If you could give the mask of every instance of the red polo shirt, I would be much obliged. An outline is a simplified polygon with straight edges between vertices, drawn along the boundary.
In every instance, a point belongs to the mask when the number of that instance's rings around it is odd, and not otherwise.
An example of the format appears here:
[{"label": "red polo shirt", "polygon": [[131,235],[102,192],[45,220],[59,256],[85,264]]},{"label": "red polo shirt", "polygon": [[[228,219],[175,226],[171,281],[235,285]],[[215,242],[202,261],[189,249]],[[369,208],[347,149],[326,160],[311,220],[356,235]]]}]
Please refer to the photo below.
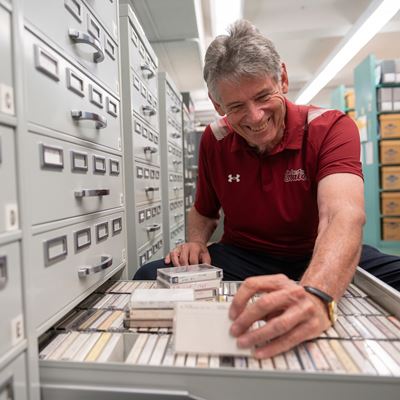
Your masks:
[{"label": "red polo shirt", "polygon": [[298,106],[286,100],[285,129],[283,139],[269,154],[260,155],[240,136],[234,132],[225,136],[215,135],[209,125],[205,130],[201,140],[199,158],[199,171],[195,204],[195,208],[201,215],[216,219],[222,206],[225,216],[222,242],[249,249],[264,251],[272,256],[295,259],[311,255],[317,235],[318,224],[317,187],[319,181],[326,176],[335,173],[352,173],[362,177],[359,133],[353,121],[340,111],[316,109],[306,106]]}]

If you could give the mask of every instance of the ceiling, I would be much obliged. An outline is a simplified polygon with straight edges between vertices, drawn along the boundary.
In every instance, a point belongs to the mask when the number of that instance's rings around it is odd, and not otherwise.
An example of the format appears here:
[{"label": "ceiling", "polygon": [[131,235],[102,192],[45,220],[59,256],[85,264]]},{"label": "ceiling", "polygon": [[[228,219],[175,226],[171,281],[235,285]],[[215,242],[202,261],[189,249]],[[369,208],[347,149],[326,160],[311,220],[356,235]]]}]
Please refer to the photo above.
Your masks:
[{"label": "ceiling", "polygon": [[[373,1],[365,0],[243,0],[243,18],[250,20],[270,39],[275,43],[276,47],[287,67],[290,81],[288,97],[292,100],[296,98],[299,90],[313,77],[320,66],[369,5]],[[205,49],[212,39],[211,18],[211,3],[219,0],[129,0],[159,58],[160,69],[167,71],[180,91],[191,91],[198,117],[202,119],[213,118],[211,104],[207,98],[207,93],[202,77],[202,63]],[[316,105],[329,106],[331,91],[340,84],[352,86],[354,67],[372,52],[379,59],[400,58],[400,11],[353,59],[311,102]]]}]

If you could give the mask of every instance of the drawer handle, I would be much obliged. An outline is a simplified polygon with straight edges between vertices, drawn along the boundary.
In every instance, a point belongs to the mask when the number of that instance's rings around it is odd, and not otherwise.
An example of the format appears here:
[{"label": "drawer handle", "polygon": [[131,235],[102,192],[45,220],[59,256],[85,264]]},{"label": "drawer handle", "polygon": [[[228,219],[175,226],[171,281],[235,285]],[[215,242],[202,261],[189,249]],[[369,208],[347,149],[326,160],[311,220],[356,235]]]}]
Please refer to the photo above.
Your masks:
[{"label": "drawer handle", "polygon": [[152,146],[147,146],[145,147],[144,148],[144,153],[145,153],[149,152],[153,154],[157,152],[157,148]]},{"label": "drawer handle", "polygon": [[107,122],[106,118],[96,113],[83,111],[75,110],[71,110],[71,115],[74,120],[88,120],[95,121],[96,123],[96,129],[102,129],[107,127]]},{"label": "drawer handle", "polygon": [[82,189],[84,190],[75,191],[74,194],[76,198],[89,197],[96,197],[108,195],[110,194],[110,190],[108,189]]},{"label": "drawer handle", "polygon": [[180,139],[181,137],[181,135],[177,133],[172,133],[172,138],[176,139]]},{"label": "drawer handle", "polygon": [[178,245],[184,243],[184,240],[183,239],[179,239],[175,241],[175,245]]},{"label": "drawer handle", "polygon": [[78,275],[80,278],[97,273],[108,268],[112,265],[113,261],[113,260],[112,256],[108,255],[105,255],[101,256],[101,261],[99,264],[92,266],[84,266],[78,269]]},{"label": "drawer handle", "polygon": [[4,288],[6,285],[8,279],[7,268],[7,257],[5,256],[1,256],[0,259],[0,290]]},{"label": "drawer handle", "polygon": [[152,116],[156,114],[156,109],[150,106],[142,106],[142,113],[146,116]]},{"label": "drawer handle", "polygon": [[182,163],[182,161],[176,160],[174,160],[173,163],[174,165],[178,165]]},{"label": "drawer handle", "polygon": [[159,191],[160,188],[158,187],[146,187],[145,190],[146,193],[149,192]]},{"label": "drawer handle", "polygon": [[193,182],[186,182],[185,185],[186,187],[190,187],[194,188],[195,187],[195,183]]},{"label": "drawer handle", "polygon": [[146,227],[146,231],[149,233],[151,232],[155,232],[161,229],[161,225],[157,224],[153,224],[152,226]]},{"label": "drawer handle", "polygon": [[181,214],[175,214],[174,217],[176,219],[182,218],[184,216],[181,212]]},{"label": "drawer handle", "polygon": [[180,112],[180,108],[176,106],[171,106],[171,111],[175,113],[176,113]]},{"label": "drawer handle", "polygon": [[143,72],[143,74],[146,79],[150,79],[154,77],[155,75],[155,73],[153,69],[149,66],[145,64],[144,64],[140,67]]},{"label": "drawer handle", "polygon": [[74,29],[69,29],[68,33],[70,38],[76,43],[82,43],[87,44],[93,47],[96,51],[93,55],[93,60],[95,63],[99,63],[103,61],[104,59],[104,51],[99,41],[98,40],[83,32],[78,31]]}]

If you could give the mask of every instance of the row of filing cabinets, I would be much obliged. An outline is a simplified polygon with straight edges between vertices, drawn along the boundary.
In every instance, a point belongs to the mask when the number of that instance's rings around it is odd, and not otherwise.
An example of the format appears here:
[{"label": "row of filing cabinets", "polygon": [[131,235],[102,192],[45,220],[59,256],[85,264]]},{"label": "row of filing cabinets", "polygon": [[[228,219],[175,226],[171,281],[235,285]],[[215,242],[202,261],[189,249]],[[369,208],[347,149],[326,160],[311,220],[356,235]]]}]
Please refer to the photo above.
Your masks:
[{"label": "row of filing cabinets", "polygon": [[126,206],[127,220],[131,222],[127,225],[128,257],[129,261],[128,274],[132,278],[137,268],[150,261],[164,257],[164,248],[162,215],[164,211],[162,205],[161,171],[160,167],[161,137],[162,133],[159,129],[159,108],[157,76],[158,72],[158,60],[137,18],[129,5],[120,3],[121,55],[121,66],[122,80],[128,83],[122,86],[123,109],[125,180]]},{"label": "row of filing cabinets", "polygon": [[0,302],[1,306],[0,319],[0,399],[27,399],[27,382],[26,345],[23,310],[21,255],[21,234],[19,220],[16,153],[16,128],[17,124],[15,100],[15,80],[13,55],[14,51],[12,22],[14,10],[11,3],[1,0],[0,5],[0,117],[0,180],[1,184],[0,197]]},{"label": "row of filing cabinets", "polygon": [[[162,177],[163,206],[164,213],[163,218],[165,250],[167,252],[176,246],[185,241],[185,230],[178,228],[184,224],[184,213],[183,198],[184,194],[183,187],[183,138],[182,115],[182,97],[170,77],[165,72],[161,72],[158,77],[160,108],[160,124],[162,151],[161,155]],[[172,202],[178,205],[172,212],[171,207]]]}]

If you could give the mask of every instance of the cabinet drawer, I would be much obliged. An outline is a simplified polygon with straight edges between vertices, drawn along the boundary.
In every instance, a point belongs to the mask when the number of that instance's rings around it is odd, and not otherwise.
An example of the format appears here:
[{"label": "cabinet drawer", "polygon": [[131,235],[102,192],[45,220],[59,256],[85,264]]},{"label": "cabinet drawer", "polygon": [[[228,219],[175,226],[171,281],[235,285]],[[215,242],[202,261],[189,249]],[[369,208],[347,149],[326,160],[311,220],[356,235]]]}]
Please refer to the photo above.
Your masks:
[{"label": "cabinet drawer", "polygon": [[149,91],[147,86],[139,76],[135,73],[131,71],[132,79],[132,85],[133,85],[131,93],[132,93],[131,104],[132,110],[139,116],[143,119],[153,128],[158,131],[159,127],[158,114],[158,103],[156,97]]},{"label": "cabinet drawer", "polygon": [[31,196],[30,200],[32,211],[32,221],[34,225],[103,210],[120,207],[123,203],[122,162],[122,157],[37,134],[31,132],[28,143],[32,159],[29,178]]},{"label": "cabinet drawer", "polygon": [[[23,321],[21,276],[20,253],[19,241],[13,243],[0,246],[0,303],[2,306],[0,324],[0,357],[9,350],[23,338]],[[22,333],[17,336],[17,330]]]},{"label": "cabinet drawer", "polygon": [[112,36],[115,41],[118,42],[118,0],[106,0],[102,1],[92,0],[86,0],[86,3],[90,5],[94,11],[95,14],[106,29],[108,33]]},{"label": "cabinet drawer", "polygon": [[171,227],[177,224],[183,223],[184,221],[184,215],[183,200],[179,201],[182,202],[182,206],[173,210],[174,211],[170,211],[169,216],[169,226]]},{"label": "cabinet drawer", "polygon": [[400,189],[400,167],[382,167],[381,170],[381,178],[382,188],[385,190],[396,189]]},{"label": "cabinet drawer", "polygon": [[168,196],[169,201],[174,200],[178,200],[182,198],[183,198],[184,191],[183,184],[183,176],[180,174],[168,173],[168,174],[169,183],[168,181],[168,186],[169,190],[168,191],[169,195]]},{"label": "cabinet drawer", "polygon": [[155,167],[135,161],[134,165],[135,171],[135,200],[136,204],[143,203],[143,202],[150,203],[160,201],[161,197],[161,192],[160,169],[157,167]]},{"label": "cabinet drawer", "polygon": [[34,323],[37,328],[61,310],[68,308],[69,304],[92,287],[95,283],[109,275],[124,261],[124,246],[125,228],[123,224],[124,218],[122,212],[102,216],[90,215],[84,222],[68,225],[64,227],[45,232],[34,234],[32,238],[32,254],[27,266],[33,270],[30,290]]},{"label": "cabinet drawer", "polygon": [[182,149],[181,151],[181,149],[170,144],[168,144],[168,167],[169,171],[180,172],[182,173],[183,169]]},{"label": "cabinet drawer", "polygon": [[138,249],[138,262],[137,266],[138,268],[147,263],[153,261],[163,258],[164,254],[163,241],[162,236],[162,232],[155,236],[150,242],[146,244],[142,247]]},{"label": "cabinet drawer", "polygon": [[159,235],[162,230],[162,222],[161,203],[157,203],[150,206],[146,206],[140,207],[136,209],[136,219],[135,223],[136,229],[136,243],[137,249],[149,243],[154,241],[155,237]]},{"label": "cabinet drawer", "polygon": [[170,243],[171,249],[180,244],[185,242],[185,228],[183,223],[179,223],[175,225],[170,227]]},{"label": "cabinet drawer", "polygon": [[3,190],[0,190],[0,234],[5,232],[14,230],[18,228],[17,188],[16,187],[15,153],[14,134],[14,129],[0,125],[0,180]]},{"label": "cabinet drawer", "polygon": [[174,119],[168,115],[167,120],[167,135],[168,141],[172,143],[177,147],[181,149],[183,145],[182,133],[182,129],[181,124],[180,124]]},{"label": "cabinet drawer", "polygon": [[0,68],[0,114],[15,114],[14,100],[13,77],[12,52],[11,47],[12,43],[11,32],[11,16],[9,11],[7,10],[0,4],[0,61],[1,59]]},{"label": "cabinet drawer", "polygon": [[381,213],[384,215],[400,215],[400,192],[385,192],[381,193]]},{"label": "cabinet drawer", "polygon": [[[66,53],[103,82],[112,92],[119,94],[119,50],[116,42],[102,27],[96,17],[92,14],[81,0],[41,0],[31,1],[24,1],[25,18],[29,21],[45,35],[63,49]],[[107,0],[95,3],[106,3]]]},{"label": "cabinet drawer", "polygon": [[0,372],[0,399],[5,400],[28,400],[27,390],[28,392],[27,383],[27,378],[26,357],[25,353],[22,353],[10,363],[3,368]]},{"label": "cabinet drawer", "polygon": [[382,164],[400,164],[400,140],[387,140],[383,141],[380,141],[380,160]]},{"label": "cabinet drawer", "polygon": [[[27,31],[25,31],[26,68],[27,78],[27,114],[29,121],[48,128],[92,142],[100,144],[117,150],[121,150],[120,115],[120,103],[116,98],[92,81],[84,74],[44,43]],[[58,107],[53,107],[56,100]]]},{"label": "cabinet drawer", "polygon": [[144,161],[149,162],[156,165],[160,165],[159,140],[159,134],[155,130],[151,128],[146,124],[142,122],[139,118],[133,116],[133,131],[132,135],[133,152],[133,156]]}]

